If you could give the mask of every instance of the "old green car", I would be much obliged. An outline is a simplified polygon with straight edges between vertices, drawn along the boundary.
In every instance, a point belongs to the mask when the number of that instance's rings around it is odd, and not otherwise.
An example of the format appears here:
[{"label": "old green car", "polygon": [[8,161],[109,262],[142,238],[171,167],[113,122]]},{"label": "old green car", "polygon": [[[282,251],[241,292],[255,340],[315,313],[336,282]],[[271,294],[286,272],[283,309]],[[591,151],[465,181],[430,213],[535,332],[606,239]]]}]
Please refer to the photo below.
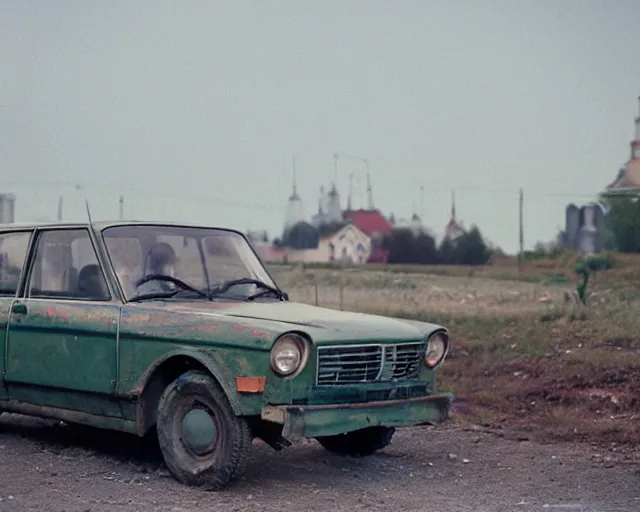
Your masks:
[{"label": "old green car", "polygon": [[0,225],[0,324],[5,333],[0,338],[0,410],[129,432],[139,436],[156,435],[168,468],[180,482],[219,491],[244,472],[254,438],[259,438],[277,450],[290,445],[293,437],[315,438],[326,450],[343,455],[364,456],[388,446],[396,427],[439,423],[447,418],[453,396],[436,393],[434,371],[448,355],[449,335],[444,327],[427,323],[331,310],[294,302],[277,286],[244,236],[235,230],[148,222],[115,222],[111,223]]}]

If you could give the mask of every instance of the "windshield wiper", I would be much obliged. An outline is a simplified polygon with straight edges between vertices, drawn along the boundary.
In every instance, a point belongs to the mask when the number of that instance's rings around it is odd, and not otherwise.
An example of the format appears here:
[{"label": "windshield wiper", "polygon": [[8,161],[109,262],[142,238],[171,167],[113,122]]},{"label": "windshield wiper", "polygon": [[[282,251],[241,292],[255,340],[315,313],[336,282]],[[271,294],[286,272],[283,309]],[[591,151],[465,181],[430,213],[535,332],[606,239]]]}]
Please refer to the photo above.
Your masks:
[{"label": "windshield wiper", "polygon": [[168,298],[173,297],[176,293],[185,290],[175,290],[177,291],[165,292],[156,292],[144,294],[137,295],[129,299],[128,298],[128,302],[138,302],[146,300],[152,300],[162,298]]},{"label": "windshield wiper", "polygon": [[150,275],[139,280],[136,284],[138,286],[151,280],[166,281],[173,283],[179,287],[178,289],[165,291],[153,292],[137,295],[130,299],[129,302],[136,302],[144,300],[151,300],[161,298],[170,298],[180,293],[191,292],[200,297],[206,298],[210,298],[208,294],[177,278],[165,275]]},{"label": "windshield wiper", "polygon": [[257,279],[249,278],[242,278],[240,279],[230,280],[224,283],[220,286],[212,289],[209,293],[209,298],[211,299],[216,296],[224,293],[234,286],[246,284],[253,284],[260,288],[264,290],[248,297],[246,300],[252,300],[258,297],[268,294],[272,294],[281,300],[289,301],[288,294]]}]

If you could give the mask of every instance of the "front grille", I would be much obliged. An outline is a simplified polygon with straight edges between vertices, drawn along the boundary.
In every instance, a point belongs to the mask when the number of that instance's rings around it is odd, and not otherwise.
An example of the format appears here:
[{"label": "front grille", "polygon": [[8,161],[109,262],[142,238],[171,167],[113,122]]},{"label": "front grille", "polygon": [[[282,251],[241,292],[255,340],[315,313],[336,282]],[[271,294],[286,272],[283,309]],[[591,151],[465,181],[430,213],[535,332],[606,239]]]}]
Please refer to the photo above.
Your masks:
[{"label": "front grille", "polygon": [[413,379],[417,377],[425,354],[426,344],[420,342],[385,345],[374,344],[368,345],[318,347],[317,382],[318,386],[329,386],[376,382],[384,382]]}]

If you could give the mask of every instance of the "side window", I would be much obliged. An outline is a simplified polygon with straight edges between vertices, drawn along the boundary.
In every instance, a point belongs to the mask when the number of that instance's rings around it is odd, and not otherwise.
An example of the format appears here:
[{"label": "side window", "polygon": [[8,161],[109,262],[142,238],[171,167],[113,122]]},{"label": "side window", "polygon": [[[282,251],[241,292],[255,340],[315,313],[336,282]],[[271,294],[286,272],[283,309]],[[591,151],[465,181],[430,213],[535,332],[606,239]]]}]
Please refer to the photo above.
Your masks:
[{"label": "side window", "polygon": [[0,234],[0,296],[15,296],[18,286],[21,272],[24,266],[31,234],[30,232],[9,232]]},{"label": "side window", "polygon": [[33,268],[30,277],[28,296],[36,298],[63,298],[83,300],[109,300],[110,296],[103,272],[100,266],[92,243],[87,230],[83,229],[75,230],[54,230],[42,232],[38,238]]}]

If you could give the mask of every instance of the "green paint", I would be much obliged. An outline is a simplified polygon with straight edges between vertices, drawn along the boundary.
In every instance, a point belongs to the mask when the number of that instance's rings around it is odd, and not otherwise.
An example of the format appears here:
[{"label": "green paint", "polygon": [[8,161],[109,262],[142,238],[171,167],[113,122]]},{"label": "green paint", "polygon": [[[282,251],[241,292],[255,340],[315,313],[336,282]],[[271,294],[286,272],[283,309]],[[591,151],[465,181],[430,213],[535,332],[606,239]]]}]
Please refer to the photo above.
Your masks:
[{"label": "green paint", "polygon": [[201,456],[210,452],[215,442],[217,435],[217,430],[212,417],[205,409],[199,408],[190,411],[183,417],[181,428],[181,436],[187,448],[196,454]]},{"label": "green paint", "polygon": [[337,407],[329,405],[309,406],[285,406],[267,407],[263,412],[263,418],[269,421],[273,421],[284,425],[283,436],[288,437],[313,437],[334,435],[373,426],[381,426],[394,427],[425,424],[436,424],[445,420],[453,397],[449,393],[412,400],[380,402],[365,404],[356,407],[352,406]]},{"label": "green paint", "polygon": [[6,382],[62,388],[72,390],[107,394],[113,391],[116,378],[116,351],[118,306],[85,302],[55,301],[44,299],[21,299],[20,304],[26,306],[27,314],[11,314],[7,336]]},{"label": "green paint", "polygon": [[34,405],[58,408],[62,410],[72,410],[102,417],[123,418],[121,401],[112,395],[102,395],[91,393],[84,393],[60,389],[9,383],[8,387],[11,398],[17,401]]},{"label": "green paint", "polygon": [[[0,371],[4,372],[5,364],[5,336],[9,315],[9,311],[13,298],[0,297]],[[9,399],[4,379],[0,375],[0,401]]]},{"label": "green paint", "polygon": [[[382,344],[420,341],[441,327],[437,324],[325,309],[303,304],[266,300],[247,302],[235,300],[164,300],[130,303],[124,302],[100,232],[106,225],[96,225],[94,243],[112,297],[111,301],[68,300],[24,297],[28,272],[23,272],[16,297],[0,297],[0,366],[0,408],[142,434],[145,424],[144,407],[155,406],[144,402],[142,394],[148,384],[179,361],[191,360],[217,378],[236,415],[273,418],[279,414],[286,433],[307,436],[330,435],[374,425],[398,426],[440,422],[446,418],[451,399],[450,395],[435,395],[435,373],[424,366],[413,380],[332,386],[316,386],[317,348],[322,346],[377,343]],[[309,358],[303,370],[293,378],[285,379],[272,372],[269,361],[270,350],[276,339],[288,332],[297,333],[311,340]],[[186,415],[182,427],[184,439],[195,452],[214,442],[217,434],[214,424],[205,412]],[[266,377],[265,390],[260,393],[237,393],[236,376]]]}]

